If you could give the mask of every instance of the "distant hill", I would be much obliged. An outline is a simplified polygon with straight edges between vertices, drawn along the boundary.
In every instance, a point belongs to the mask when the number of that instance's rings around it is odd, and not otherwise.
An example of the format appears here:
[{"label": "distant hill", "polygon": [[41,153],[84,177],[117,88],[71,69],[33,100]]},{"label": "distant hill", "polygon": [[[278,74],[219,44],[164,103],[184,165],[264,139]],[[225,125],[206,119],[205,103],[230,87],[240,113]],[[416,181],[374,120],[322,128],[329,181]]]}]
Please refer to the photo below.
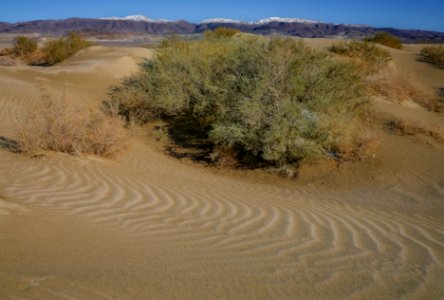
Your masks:
[{"label": "distant hill", "polygon": [[0,32],[7,33],[40,33],[65,34],[71,31],[85,31],[108,32],[148,33],[159,34],[175,33],[184,34],[193,33],[196,27],[197,26],[186,21],[166,22],[151,22],[128,20],[112,20],[96,19],[74,18],[59,20],[41,20],[16,23],[0,23]]},{"label": "distant hill", "polygon": [[310,38],[331,37],[361,38],[370,36],[379,31],[387,31],[397,36],[407,43],[423,42],[444,43],[444,32],[417,30],[409,30],[390,28],[376,28],[364,25],[355,25],[326,23],[318,21],[294,18],[281,18],[275,17],[254,22],[249,22],[227,19],[208,19],[196,24],[181,20],[173,21],[161,19],[157,20],[138,15],[121,18],[115,17],[98,19],[84,18],[72,18],[61,20],[39,20],[26,22],[12,23],[0,22],[0,33],[36,33],[61,35],[71,31],[87,31],[103,33],[136,33],[159,34],[186,34],[201,33],[222,26],[235,28],[245,32],[266,35],[286,35]]}]

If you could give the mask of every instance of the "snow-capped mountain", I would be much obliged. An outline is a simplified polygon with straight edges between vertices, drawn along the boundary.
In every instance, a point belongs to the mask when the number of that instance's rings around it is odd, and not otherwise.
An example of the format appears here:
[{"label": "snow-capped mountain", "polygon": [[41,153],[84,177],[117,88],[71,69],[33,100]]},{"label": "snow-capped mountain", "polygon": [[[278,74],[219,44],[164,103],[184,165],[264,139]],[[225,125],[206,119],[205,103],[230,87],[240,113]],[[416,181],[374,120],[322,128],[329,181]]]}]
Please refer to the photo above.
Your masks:
[{"label": "snow-capped mountain", "polygon": [[211,19],[207,19],[203,20],[200,22],[201,24],[216,23],[232,23],[236,24],[243,23],[248,23],[238,20],[231,19],[219,18],[213,18]]},{"label": "snow-capped mountain", "polygon": [[292,23],[307,23],[309,24],[320,23],[320,21],[306,19],[298,18],[287,18],[273,17],[269,17],[271,18],[263,19],[259,20],[254,23],[259,25],[264,24],[275,22]]},{"label": "snow-capped mountain", "polygon": [[272,17],[264,19],[258,20],[254,22],[250,22],[232,19],[218,18],[206,19],[201,21],[200,24],[218,23],[237,24],[257,25],[261,25],[270,23],[274,22],[293,23],[302,23],[311,24],[320,23],[320,21],[298,18],[287,18],[273,17]]},{"label": "snow-capped mountain", "polygon": [[146,17],[148,16],[140,15],[130,15],[132,16],[120,17],[112,17],[100,18],[103,20],[123,20],[132,21],[149,22],[154,23],[152,22],[158,23],[175,22],[170,20],[164,19],[153,19]]},{"label": "snow-capped mountain", "polygon": [[197,24],[182,20],[174,21],[162,19],[152,19],[143,15],[133,15],[125,17],[113,17],[97,19],[93,18],[73,18],[58,20],[37,20],[25,22],[13,23],[0,22],[0,33],[17,34],[29,33],[52,34],[62,35],[72,31],[84,32],[88,34],[95,32],[101,33],[152,34],[162,35],[167,34],[201,34],[209,30],[213,30],[218,27],[223,26],[237,29],[243,32],[264,35],[285,35],[306,38],[333,37],[363,38],[368,37],[379,31],[386,31],[399,37],[406,42],[425,42],[444,43],[444,32],[439,32],[419,30],[403,30],[391,28],[375,28],[370,26],[329,23],[298,18],[287,18],[273,17],[252,22],[231,19],[219,18],[207,19]]},{"label": "snow-capped mountain", "polygon": [[[200,22],[200,24],[219,23],[240,24],[257,25],[261,25],[274,22],[295,23],[311,23],[309,24],[317,23],[321,23],[318,21],[299,18],[289,18],[271,17],[269,18],[263,19],[252,22],[245,21],[225,18],[217,18],[205,19]],[[146,16],[142,15],[131,15],[124,17],[110,17],[100,18],[103,20],[125,20],[129,21],[152,22],[161,23],[166,22],[175,22],[170,20],[164,19],[152,19]]]}]

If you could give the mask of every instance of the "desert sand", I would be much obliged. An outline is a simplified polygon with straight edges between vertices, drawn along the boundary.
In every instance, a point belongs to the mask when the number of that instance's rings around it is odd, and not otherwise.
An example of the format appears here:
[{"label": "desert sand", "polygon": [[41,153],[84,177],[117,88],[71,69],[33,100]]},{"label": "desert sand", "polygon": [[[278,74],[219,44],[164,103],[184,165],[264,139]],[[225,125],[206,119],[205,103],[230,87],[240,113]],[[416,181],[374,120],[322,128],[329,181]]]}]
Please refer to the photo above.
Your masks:
[{"label": "desert sand", "polygon": [[[152,49],[96,46],[84,50],[61,64],[48,68],[20,66],[0,68],[0,299],[401,299],[444,299],[444,145],[426,137],[406,136],[382,133],[382,142],[370,158],[356,163],[347,163],[321,176],[303,176],[299,179],[285,179],[255,171],[238,171],[218,170],[169,157],[160,151],[147,135],[133,138],[131,148],[114,160],[49,153],[45,157],[31,158],[7,150],[15,135],[15,123],[27,106],[41,100],[40,86],[54,93],[65,93],[72,99],[97,107],[106,96],[107,86],[119,83],[121,77],[137,70],[137,63],[153,54]],[[430,87],[444,87],[444,71],[414,60],[419,48],[409,47],[405,50],[391,50],[397,67],[412,73]],[[417,106],[381,102],[379,109],[408,118],[418,118],[444,129],[444,117]],[[325,41],[314,40],[308,43],[324,46]]]}]

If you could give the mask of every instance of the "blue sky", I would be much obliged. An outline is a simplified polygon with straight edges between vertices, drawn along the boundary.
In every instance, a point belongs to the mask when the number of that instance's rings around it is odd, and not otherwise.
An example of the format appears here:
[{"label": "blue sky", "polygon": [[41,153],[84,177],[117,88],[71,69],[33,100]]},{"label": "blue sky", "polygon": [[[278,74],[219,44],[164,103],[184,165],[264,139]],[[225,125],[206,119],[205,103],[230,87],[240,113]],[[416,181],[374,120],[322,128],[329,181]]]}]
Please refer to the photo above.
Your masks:
[{"label": "blue sky", "polygon": [[72,17],[96,17],[123,16],[135,14],[143,14],[152,18],[183,19],[197,23],[201,19],[218,17],[239,19],[248,21],[252,21],[273,16],[306,18],[329,22],[353,24],[366,24],[379,27],[389,26],[398,28],[421,29],[444,31],[444,0],[345,0],[341,1],[325,0],[307,0],[303,1],[295,0],[249,0],[245,1],[237,0],[204,1],[200,0],[181,1],[177,0],[75,0],[17,0],[13,1],[2,1],[0,8],[0,21],[7,22],[12,22],[41,19],[58,19]]}]

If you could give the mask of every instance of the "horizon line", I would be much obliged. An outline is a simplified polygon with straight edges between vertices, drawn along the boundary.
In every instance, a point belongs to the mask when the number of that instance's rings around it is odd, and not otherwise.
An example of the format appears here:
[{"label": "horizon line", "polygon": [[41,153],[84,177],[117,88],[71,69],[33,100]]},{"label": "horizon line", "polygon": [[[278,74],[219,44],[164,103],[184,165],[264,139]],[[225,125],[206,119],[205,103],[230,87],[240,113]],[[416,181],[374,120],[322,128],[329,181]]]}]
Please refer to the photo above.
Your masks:
[{"label": "horizon line", "polygon": [[[236,19],[220,17],[213,17],[201,19],[200,21],[196,21],[188,20],[184,18],[174,19],[158,18],[152,19],[146,15],[140,14],[134,14],[121,17],[120,16],[102,17],[87,17],[75,16],[56,18],[42,18],[32,19],[13,21],[4,21],[0,20],[0,23],[7,23],[11,24],[24,23],[36,21],[60,21],[72,19],[91,19],[115,21],[125,21],[144,22],[148,21],[126,19],[124,18],[131,17],[142,16],[152,20],[153,23],[157,21],[162,22],[168,21],[169,22],[178,22],[183,21],[187,22],[191,24],[203,24],[205,20],[220,19],[232,20],[240,23],[244,23],[252,25],[261,21],[270,19],[274,18],[287,19],[295,19],[309,21],[313,23],[356,26],[366,26],[374,28],[379,28],[383,29],[385,28],[405,30],[432,31],[437,32],[444,33],[444,29],[431,29],[408,27],[400,27],[388,25],[382,25],[384,26],[367,24],[345,23],[338,22],[317,20],[308,18],[292,17],[279,17],[275,16],[266,18],[262,18],[255,20],[248,20]],[[230,22],[225,22],[228,24]]]}]

